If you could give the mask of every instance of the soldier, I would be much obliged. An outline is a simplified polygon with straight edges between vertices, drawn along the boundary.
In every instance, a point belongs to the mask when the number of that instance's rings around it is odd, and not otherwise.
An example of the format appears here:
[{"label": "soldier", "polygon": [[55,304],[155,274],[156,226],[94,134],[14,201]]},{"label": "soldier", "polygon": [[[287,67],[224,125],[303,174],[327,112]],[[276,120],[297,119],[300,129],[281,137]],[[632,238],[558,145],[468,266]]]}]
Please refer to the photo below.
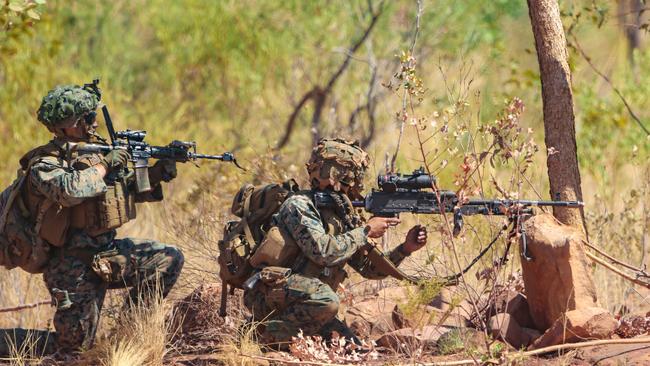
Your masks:
[{"label": "soldier", "polygon": [[[400,219],[373,217],[363,224],[355,213],[350,200],[360,198],[363,187],[363,177],[368,165],[368,156],[357,144],[340,139],[322,139],[314,149],[307,165],[313,191],[294,194],[287,199],[273,218],[273,222],[288,240],[294,240],[300,250],[287,275],[288,271],[278,270],[262,272],[262,281],[258,281],[254,288],[245,292],[244,301],[253,314],[253,319],[263,323],[258,329],[260,342],[267,344],[285,344],[301,330],[306,335],[320,335],[327,339],[333,330],[345,336],[356,339],[350,330],[337,318],[339,299],[336,293],[337,288],[348,276],[343,266],[348,265],[366,278],[381,279],[387,277],[370,262],[361,249],[372,239],[382,237],[388,227],[399,224]],[[416,225],[409,230],[404,241],[389,253],[389,258],[397,267],[407,256],[426,245],[427,233],[423,226]],[[328,192],[336,203],[335,208],[318,209],[311,198],[314,191]]]},{"label": "soldier", "polygon": [[49,249],[49,259],[42,269],[44,280],[56,306],[54,320],[56,348],[65,352],[89,348],[93,343],[107,289],[131,288],[128,301],[136,303],[148,298],[145,292],[159,291],[166,296],[178,278],[184,261],[181,251],[175,247],[150,240],[116,239],[116,228],[135,218],[135,202],[158,201],[163,199],[161,182],[168,182],[176,176],[175,161],[160,160],[148,170],[152,191],[136,195],[133,179],[125,169],[130,158],[126,150],[113,150],[107,154],[77,154],[74,148],[78,143],[106,143],[96,132],[97,122],[95,118],[100,96],[99,89],[71,85],[56,87],[45,96],[38,111],[38,119],[55,135],[50,142],[27,153],[19,162],[27,177],[20,196],[37,234],[36,241],[44,242]]}]

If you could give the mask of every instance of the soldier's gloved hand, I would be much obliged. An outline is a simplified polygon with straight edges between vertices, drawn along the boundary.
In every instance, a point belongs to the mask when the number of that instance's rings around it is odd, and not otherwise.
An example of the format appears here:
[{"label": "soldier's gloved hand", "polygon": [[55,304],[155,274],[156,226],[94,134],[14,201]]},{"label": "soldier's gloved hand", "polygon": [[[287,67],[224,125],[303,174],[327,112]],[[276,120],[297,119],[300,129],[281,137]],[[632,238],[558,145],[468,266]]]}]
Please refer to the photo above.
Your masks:
[{"label": "soldier's gloved hand", "polygon": [[164,160],[158,160],[149,170],[149,175],[150,181],[154,186],[162,181],[169,182],[174,179],[177,175],[176,161],[172,160],[162,159]]},{"label": "soldier's gloved hand", "polygon": [[409,254],[418,250],[425,246],[427,241],[427,231],[425,226],[419,225],[415,225],[408,231],[403,247],[405,253]]},{"label": "soldier's gloved hand", "polygon": [[130,159],[130,154],[125,150],[120,149],[116,149],[111,151],[103,157],[102,164],[106,167],[107,171],[111,171],[125,167]]},{"label": "soldier's gloved hand", "polygon": [[383,236],[389,226],[395,226],[401,222],[399,218],[373,217],[366,222],[364,230],[369,238],[378,238]]}]

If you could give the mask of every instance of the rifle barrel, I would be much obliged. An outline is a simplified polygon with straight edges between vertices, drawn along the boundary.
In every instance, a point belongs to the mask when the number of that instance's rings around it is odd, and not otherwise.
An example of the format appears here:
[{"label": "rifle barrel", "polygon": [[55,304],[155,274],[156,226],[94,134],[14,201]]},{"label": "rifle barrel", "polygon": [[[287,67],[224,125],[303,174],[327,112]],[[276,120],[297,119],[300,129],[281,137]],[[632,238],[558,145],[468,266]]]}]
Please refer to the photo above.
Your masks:
[{"label": "rifle barrel", "polygon": [[225,160],[224,155],[213,155],[203,154],[193,153],[189,153],[190,160],[191,159],[200,159],[219,160]]},{"label": "rifle barrel", "polygon": [[462,205],[495,205],[512,206],[516,205],[529,206],[545,206],[568,207],[583,207],[585,202],[579,201],[555,201],[533,200],[490,200],[470,199],[467,204]]}]

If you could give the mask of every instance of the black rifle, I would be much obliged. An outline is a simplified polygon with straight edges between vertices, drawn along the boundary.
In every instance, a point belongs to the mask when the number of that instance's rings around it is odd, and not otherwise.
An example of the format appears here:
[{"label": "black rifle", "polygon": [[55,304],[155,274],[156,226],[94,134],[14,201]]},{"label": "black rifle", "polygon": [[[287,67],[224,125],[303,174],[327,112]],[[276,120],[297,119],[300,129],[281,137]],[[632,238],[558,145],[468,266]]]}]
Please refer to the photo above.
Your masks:
[{"label": "black rifle", "polygon": [[[153,146],[143,141],[147,133],[143,130],[135,130],[115,131],[107,106],[103,105],[102,111],[110,138],[110,145],[81,143],[77,144],[75,150],[84,153],[106,153],[118,149],[128,151],[134,164],[134,169],[138,193],[147,192],[151,190],[148,174],[148,163],[150,158],[172,160],[179,162],[195,161],[199,159],[218,160],[234,163],[240,169],[244,170],[237,162],[233,154],[229,152],[217,155],[200,154],[196,152],[196,142],[188,142],[175,140],[166,146]],[[99,80],[95,79],[91,84],[84,84],[84,88],[101,98],[101,92],[97,86]]]},{"label": "black rifle", "polygon": [[[525,200],[470,199],[462,203],[453,191],[445,190],[435,190],[435,177],[429,175],[421,168],[408,175],[391,174],[378,176],[378,188],[366,195],[364,200],[352,201],[353,207],[360,207],[376,216],[383,217],[397,217],[400,213],[429,214],[453,213],[453,236],[458,235],[463,227],[463,216],[474,215],[493,215],[506,216],[517,225],[517,231],[522,234],[523,254],[526,260],[533,259],[528,255],[525,235],[521,219],[534,213],[532,207],[551,206],[556,206],[578,208],[585,205],[580,201],[549,201]],[[315,192],[314,201],[317,207],[330,207],[335,203],[327,192]]]}]

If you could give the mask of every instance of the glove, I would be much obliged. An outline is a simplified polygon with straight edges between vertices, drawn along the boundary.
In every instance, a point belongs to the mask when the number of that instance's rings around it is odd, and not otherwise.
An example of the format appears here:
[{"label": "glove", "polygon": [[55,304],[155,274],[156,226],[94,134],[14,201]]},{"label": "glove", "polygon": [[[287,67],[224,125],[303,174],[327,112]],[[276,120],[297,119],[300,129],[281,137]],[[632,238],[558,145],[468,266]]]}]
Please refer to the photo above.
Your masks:
[{"label": "glove", "polygon": [[177,176],[176,161],[172,160],[162,159],[164,160],[158,160],[149,170],[149,176],[152,186],[156,185],[162,181],[169,182]]},{"label": "glove", "polygon": [[130,154],[125,150],[119,149],[112,150],[103,157],[103,161],[101,163],[105,166],[108,171],[111,171],[125,167],[130,159]]}]

